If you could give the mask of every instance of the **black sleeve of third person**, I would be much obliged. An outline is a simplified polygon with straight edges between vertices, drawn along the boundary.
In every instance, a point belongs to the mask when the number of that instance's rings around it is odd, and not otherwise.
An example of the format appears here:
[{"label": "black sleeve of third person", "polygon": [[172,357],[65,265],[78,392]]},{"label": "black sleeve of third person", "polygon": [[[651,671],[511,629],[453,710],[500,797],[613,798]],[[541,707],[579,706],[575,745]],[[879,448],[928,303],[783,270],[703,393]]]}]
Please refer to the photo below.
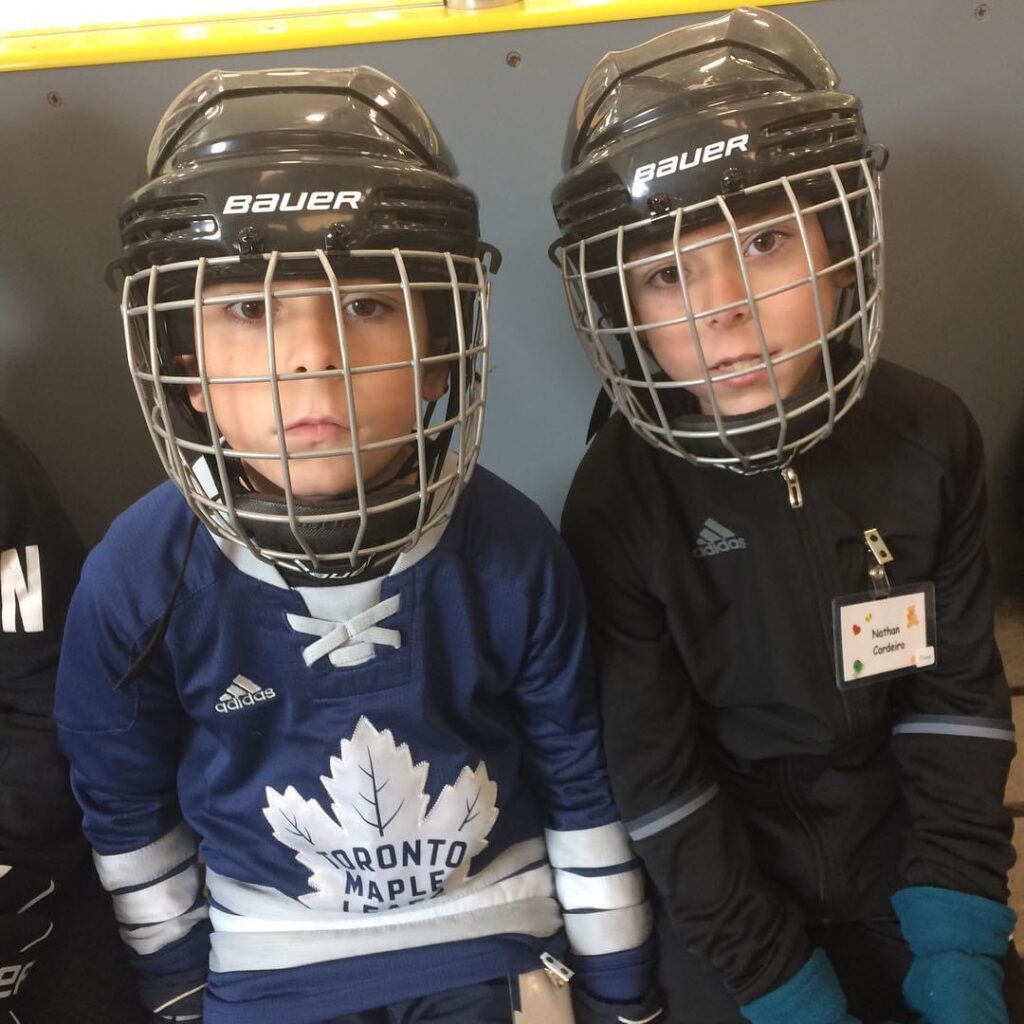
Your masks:
[{"label": "black sleeve of third person", "polygon": [[67,876],[84,854],[79,812],[71,793],[66,762],[58,750],[52,716],[54,686],[65,614],[84,559],[83,545],[62,508],[54,488],[36,458],[0,418],[0,863],[20,866],[58,878]]}]

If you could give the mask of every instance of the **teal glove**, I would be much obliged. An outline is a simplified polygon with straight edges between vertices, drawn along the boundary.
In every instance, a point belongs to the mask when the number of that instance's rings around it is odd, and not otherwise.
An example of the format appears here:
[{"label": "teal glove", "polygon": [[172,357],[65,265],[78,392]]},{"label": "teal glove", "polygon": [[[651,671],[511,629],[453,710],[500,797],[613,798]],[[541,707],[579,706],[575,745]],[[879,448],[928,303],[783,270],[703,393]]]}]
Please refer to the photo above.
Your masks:
[{"label": "teal glove", "polygon": [[914,959],[903,985],[904,997],[909,1008],[918,1015],[917,1024],[1009,1024],[1002,991],[1003,969],[1000,960],[1007,952],[1008,940],[1017,916],[1008,907],[985,898],[938,887],[910,887],[895,892],[892,902]]},{"label": "teal glove", "polygon": [[847,1001],[832,966],[823,950],[817,947],[800,971],[784,984],[740,1008],[742,1015],[752,1024],[860,1024],[847,1011]]}]

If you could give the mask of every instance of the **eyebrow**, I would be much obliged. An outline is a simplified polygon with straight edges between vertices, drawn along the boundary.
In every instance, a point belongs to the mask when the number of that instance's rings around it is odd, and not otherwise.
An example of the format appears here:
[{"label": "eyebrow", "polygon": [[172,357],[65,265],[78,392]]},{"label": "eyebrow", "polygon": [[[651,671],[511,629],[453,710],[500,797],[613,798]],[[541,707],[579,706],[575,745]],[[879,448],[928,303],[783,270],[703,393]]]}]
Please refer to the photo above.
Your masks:
[{"label": "eyebrow", "polygon": [[[741,238],[748,233],[765,231],[795,220],[796,211],[789,204],[780,202],[755,212],[745,213],[738,216],[734,215],[737,233]],[[624,249],[624,256],[627,261],[640,260],[663,251],[666,258],[673,255],[672,243],[673,239],[673,231],[667,231],[662,237],[637,243],[636,247],[632,248],[627,245]],[[727,221],[722,219],[714,224],[721,227],[719,233],[724,236],[716,245],[727,241],[731,229]],[[687,236],[693,229],[689,232],[684,228],[679,237],[680,242],[685,246]],[[633,267],[629,272],[635,272],[646,268]]]}]

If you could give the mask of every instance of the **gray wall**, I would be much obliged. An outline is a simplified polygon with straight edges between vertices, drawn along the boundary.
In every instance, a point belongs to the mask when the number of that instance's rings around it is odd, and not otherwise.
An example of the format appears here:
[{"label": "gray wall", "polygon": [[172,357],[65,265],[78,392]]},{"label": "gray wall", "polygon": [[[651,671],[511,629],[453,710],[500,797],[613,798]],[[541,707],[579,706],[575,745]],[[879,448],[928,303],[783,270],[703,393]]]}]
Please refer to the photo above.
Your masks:
[{"label": "gray wall", "polygon": [[[148,137],[164,107],[183,85],[212,66],[227,68],[376,64],[400,79],[426,103],[458,158],[464,177],[481,195],[486,238],[501,246],[507,260],[495,283],[493,371],[483,461],[530,494],[556,519],[572,471],[579,458],[596,385],[570,330],[557,274],[543,254],[554,232],[546,199],[555,180],[568,109],[585,72],[604,51],[633,44],[687,20],[666,18],[560,29],[238,56],[0,74],[0,180],[2,187],[0,263],[0,409],[45,460],[86,540],[96,541],[113,515],[161,477],[125,370],[116,298],[103,284],[103,267],[117,249],[115,210],[140,178]],[[1021,386],[1024,339],[1024,5],[1018,0],[989,0],[987,18],[976,18],[976,0],[824,0],[778,9],[811,32],[865,103],[871,130],[892,152],[886,190],[889,249],[889,303],[884,354],[954,386],[978,416],[988,447],[995,562],[1003,590],[1024,591],[1024,398]],[[523,54],[517,69],[505,64],[510,50]],[[48,93],[59,93],[61,105],[49,105]]]}]

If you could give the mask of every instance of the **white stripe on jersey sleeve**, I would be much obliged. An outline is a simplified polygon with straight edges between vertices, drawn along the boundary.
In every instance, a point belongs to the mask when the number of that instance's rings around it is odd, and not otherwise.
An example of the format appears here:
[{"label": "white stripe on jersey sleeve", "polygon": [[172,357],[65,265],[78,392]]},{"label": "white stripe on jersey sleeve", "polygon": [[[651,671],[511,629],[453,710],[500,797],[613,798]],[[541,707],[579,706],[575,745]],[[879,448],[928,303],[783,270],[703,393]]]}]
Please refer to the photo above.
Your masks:
[{"label": "white stripe on jersey sleeve", "polygon": [[607,910],[636,906],[644,901],[644,878],[638,867],[615,874],[594,876],[577,874],[567,870],[555,869],[555,881],[559,901],[565,910]]},{"label": "white stripe on jersey sleeve", "polygon": [[156,923],[180,916],[193,907],[199,895],[202,881],[199,865],[193,862],[180,872],[162,881],[140,889],[114,894],[112,898],[116,918],[120,924],[130,926]]},{"label": "white stripe on jersey sleeve", "polygon": [[94,852],[94,862],[102,885],[108,892],[145,885],[169,874],[197,853],[197,841],[195,835],[183,821],[160,838],[151,844],[137,850],[113,855],[103,855]]},{"label": "white stripe on jersey sleeve", "polygon": [[653,915],[649,904],[643,903],[636,906],[604,911],[584,912],[565,912],[564,917],[565,928],[573,953],[584,956],[614,953],[639,947],[650,937],[653,929]]},{"label": "white stripe on jersey sleeve", "polygon": [[619,952],[635,948],[647,941],[653,929],[652,911],[644,898],[643,877],[639,867],[622,868],[635,859],[625,828],[619,821],[604,826],[582,830],[547,830],[545,834],[551,863],[554,867],[556,889],[564,912],[565,930],[573,953],[585,956]]},{"label": "white stripe on jersey sleeve", "polygon": [[182,822],[156,841],[135,851],[111,855],[93,854],[96,868],[103,887],[110,891],[122,938],[135,952],[144,955],[154,953],[183,937],[201,920],[208,916],[206,905],[196,906],[202,886],[202,872],[195,860],[197,849],[196,835]]},{"label": "white stripe on jersey sleeve", "polygon": [[613,822],[606,825],[583,830],[544,830],[550,862],[555,868],[611,868],[628,862],[634,858],[625,829],[621,822]]},{"label": "white stripe on jersey sleeve", "polygon": [[198,923],[208,917],[208,908],[203,905],[168,921],[134,927],[125,926],[120,928],[120,934],[124,942],[135,952],[141,955],[154,953],[183,937]]}]

